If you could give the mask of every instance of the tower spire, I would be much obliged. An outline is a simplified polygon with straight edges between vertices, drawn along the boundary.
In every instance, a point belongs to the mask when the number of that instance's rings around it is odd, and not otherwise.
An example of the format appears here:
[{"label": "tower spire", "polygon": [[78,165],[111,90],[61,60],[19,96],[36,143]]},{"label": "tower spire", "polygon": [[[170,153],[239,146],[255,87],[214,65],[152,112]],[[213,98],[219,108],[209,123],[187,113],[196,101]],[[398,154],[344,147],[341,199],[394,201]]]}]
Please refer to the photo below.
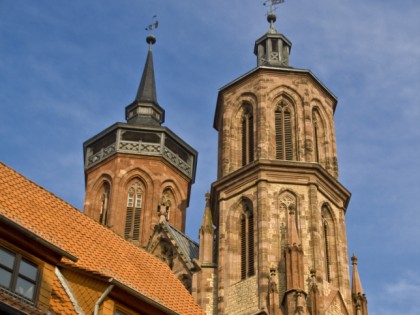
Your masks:
[{"label": "tower spire", "polygon": [[157,104],[156,89],[152,51],[152,46],[156,43],[156,38],[152,35],[148,35],[145,41],[149,44],[148,52],[143,72],[136,96],[136,101],[151,102]]},{"label": "tower spire", "polygon": [[[131,104],[126,107],[126,119],[129,124],[159,126],[164,122],[164,117],[165,111],[159,104],[157,100],[153,60],[152,47],[156,41],[156,37],[150,34],[145,38],[148,45],[148,52],[142,76],[135,99]],[[157,20],[154,24],[150,24],[146,29],[151,31],[159,26]]]}]

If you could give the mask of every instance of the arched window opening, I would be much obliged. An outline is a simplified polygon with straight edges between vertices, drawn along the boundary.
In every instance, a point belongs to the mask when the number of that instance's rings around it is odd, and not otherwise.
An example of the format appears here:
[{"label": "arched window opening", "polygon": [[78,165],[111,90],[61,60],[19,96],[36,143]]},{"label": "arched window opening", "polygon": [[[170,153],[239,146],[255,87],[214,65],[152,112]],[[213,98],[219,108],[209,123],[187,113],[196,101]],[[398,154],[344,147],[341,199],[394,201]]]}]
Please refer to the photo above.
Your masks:
[{"label": "arched window opening", "polygon": [[336,226],[333,217],[333,213],[330,207],[326,203],[322,207],[322,236],[324,256],[324,261],[325,279],[329,282],[338,285],[338,280],[337,273],[338,275],[337,247],[336,230]]},{"label": "arched window opening", "polygon": [[128,192],[127,201],[126,215],[125,234],[124,232],[125,239],[134,240],[139,240],[140,223],[142,204],[143,201],[142,198],[143,193],[139,184],[135,183],[129,188]]},{"label": "arched window opening", "polygon": [[242,213],[240,218],[241,246],[241,279],[243,280],[255,274],[254,253],[254,224],[252,206],[249,201],[243,201],[242,208]]},{"label": "arched window opening", "polygon": [[313,139],[313,161],[324,164],[326,161],[326,142],[327,144],[326,136],[325,123],[317,108],[314,108],[312,112],[312,117]]},{"label": "arched window opening", "polygon": [[314,111],[313,116],[313,130],[314,146],[314,150],[315,162],[319,162],[320,161],[319,156],[319,130],[317,117],[316,116]]},{"label": "arched window opening", "polygon": [[283,160],[293,160],[294,156],[293,130],[292,113],[291,109],[289,105],[282,101],[277,107],[275,111],[275,129],[276,151],[276,159]]},{"label": "arched window opening", "polygon": [[330,256],[330,252],[328,238],[328,225],[326,221],[323,221],[323,232],[324,236],[325,256],[325,270],[328,282],[331,282],[331,277],[330,262],[331,264]]},{"label": "arched window opening", "polygon": [[100,210],[99,223],[102,225],[106,226],[108,222],[109,210],[109,202],[110,190],[110,186],[108,183],[104,183],[102,190],[101,197]]},{"label": "arched window opening", "polygon": [[252,111],[252,109],[249,105],[244,107],[243,112],[241,119],[241,149],[242,167],[254,160],[254,121]]}]

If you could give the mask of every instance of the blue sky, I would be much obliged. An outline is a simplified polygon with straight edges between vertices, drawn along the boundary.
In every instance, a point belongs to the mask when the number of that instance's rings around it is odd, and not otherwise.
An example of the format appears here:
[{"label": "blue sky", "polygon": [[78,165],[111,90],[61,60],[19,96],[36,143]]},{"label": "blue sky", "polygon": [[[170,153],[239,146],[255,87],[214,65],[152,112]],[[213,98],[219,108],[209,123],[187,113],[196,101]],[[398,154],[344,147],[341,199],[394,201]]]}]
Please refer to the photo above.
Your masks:
[{"label": "blue sky", "polygon": [[[117,121],[124,121],[124,108],[134,99],[147,53],[145,28],[156,13],[160,23],[154,48],[155,71],[159,104],[166,109],[166,125],[199,151],[198,169],[187,220],[187,234],[196,239],[204,204],[204,195],[216,177],[216,132],[212,126],[218,88],[257,66],[253,52],[254,41],[267,31],[266,10],[259,0],[203,1],[135,0],[84,0],[60,1],[0,0],[0,160],[78,208],[82,209],[84,194],[84,180],[81,143]],[[368,299],[370,315],[417,315],[420,304],[420,210],[416,197],[420,195],[420,18],[420,5],[419,1],[341,0],[287,0],[278,11],[277,29],[292,41],[291,62],[292,67],[310,69],[339,99],[335,116],[339,160],[340,180],[353,194],[346,216],[349,254],[355,252],[359,258],[359,270]]]}]

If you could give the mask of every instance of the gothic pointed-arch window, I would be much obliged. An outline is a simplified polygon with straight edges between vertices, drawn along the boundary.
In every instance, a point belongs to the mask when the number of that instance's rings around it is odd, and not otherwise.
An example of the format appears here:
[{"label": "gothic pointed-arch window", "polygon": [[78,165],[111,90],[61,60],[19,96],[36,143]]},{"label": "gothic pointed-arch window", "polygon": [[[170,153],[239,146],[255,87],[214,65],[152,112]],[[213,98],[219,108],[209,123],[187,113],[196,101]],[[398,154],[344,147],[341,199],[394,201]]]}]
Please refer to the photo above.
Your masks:
[{"label": "gothic pointed-arch window", "polygon": [[331,280],[331,273],[330,266],[331,262],[330,257],[330,252],[328,238],[329,235],[328,224],[326,220],[323,220],[323,232],[324,240],[325,260],[325,272],[327,280],[329,283]]},{"label": "gothic pointed-arch window", "polygon": [[320,163],[324,160],[325,160],[325,130],[323,122],[321,118],[321,116],[317,108],[314,108],[312,112],[313,139],[313,143],[314,161]]},{"label": "gothic pointed-arch window", "polygon": [[293,160],[294,158],[293,119],[293,109],[287,102],[281,101],[279,105],[276,107],[274,115],[275,121],[275,132],[276,154],[276,159],[283,160]]},{"label": "gothic pointed-arch window", "polygon": [[106,182],[103,184],[100,202],[100,210],[99,223],[105,226],[107,226],[108,222],[109,212],[110,190],[110,186],[109,183]]},{"label": "gothic pointed-arch window", "polygon": [[241,279],[243,280],[255,274],[254,257],[254,220],[252,206],[250,200],[243,200],[242,203],[242,211],[240,219],[241,241]]},{"label": "gothic pointed-arch window", "polygon": [[328,282],[333,283],[337,286],[337,278],[334,276],[337,272],[337,261],[336,257],[337,253],[337,242],[335,232],[335,226],[330,207],[326,204],[324,204],[321,211],[322,217],[322,234],[324,257],[324,263],[325,277]]},{"label": "gothic pointed-arch window", "polygon": [[314,148],[314,152],[315,162],[319,162],[320,161],[319,154],[319,130],[318,121],[315,112],[313,112],[313,128]]},{"label": "gothic pointed-arch window", "polygon": [[254,160],[254,121],[253,117],[252,108],[249,104],[243,105],[243,111],[241,119],[241,151],[242,167]]},{"label": "gothic pointed-arch window", "polygon": [[134,183],[128,190],[126,212],[126,216],[125,229],[124,233],[125,239],[134,240],[139,240],[140,226],[141,213],[143,200],[143,192],[140,185],[138,183]]}]

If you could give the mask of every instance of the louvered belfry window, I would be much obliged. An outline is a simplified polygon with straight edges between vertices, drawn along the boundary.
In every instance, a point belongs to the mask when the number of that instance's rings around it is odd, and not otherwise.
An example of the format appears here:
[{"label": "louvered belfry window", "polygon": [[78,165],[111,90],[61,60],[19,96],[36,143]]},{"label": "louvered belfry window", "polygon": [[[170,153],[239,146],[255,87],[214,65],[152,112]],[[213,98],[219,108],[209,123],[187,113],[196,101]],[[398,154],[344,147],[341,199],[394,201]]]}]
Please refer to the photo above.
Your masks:
[{"label": "louvered belfry window", "polygon": [[129,188],[127,200],[126,216],[125,231],[124,233],[125,239],[134,240],[139,240],[140,226],[141,215],[142,203],[142,190],[138,184],[135,184]]},{"label": "louvered belfry window", "polygon": [[290,106],[282,101],[277,107],[275,111],[275,129],[276,151],[276,159],[283,160],[293,160],[294,156],[293,155],[294,150],[293,145],[293,129],[292,114]]},{"label": "louvered belfry window", "polygon": [[241,244],[241,279],[243,280],[255,274],[254,259],[254,224],[252,207],[248,201],[243,201],[243,211],[241,215],[240,222]]},{"label": "louvered belfry window", "polygon": [[243,110],[243,114],[241,118],[241,149],[242,167],[254,160],[254,121],[252,112],[252,108],[249,106],[245,106]]}]

